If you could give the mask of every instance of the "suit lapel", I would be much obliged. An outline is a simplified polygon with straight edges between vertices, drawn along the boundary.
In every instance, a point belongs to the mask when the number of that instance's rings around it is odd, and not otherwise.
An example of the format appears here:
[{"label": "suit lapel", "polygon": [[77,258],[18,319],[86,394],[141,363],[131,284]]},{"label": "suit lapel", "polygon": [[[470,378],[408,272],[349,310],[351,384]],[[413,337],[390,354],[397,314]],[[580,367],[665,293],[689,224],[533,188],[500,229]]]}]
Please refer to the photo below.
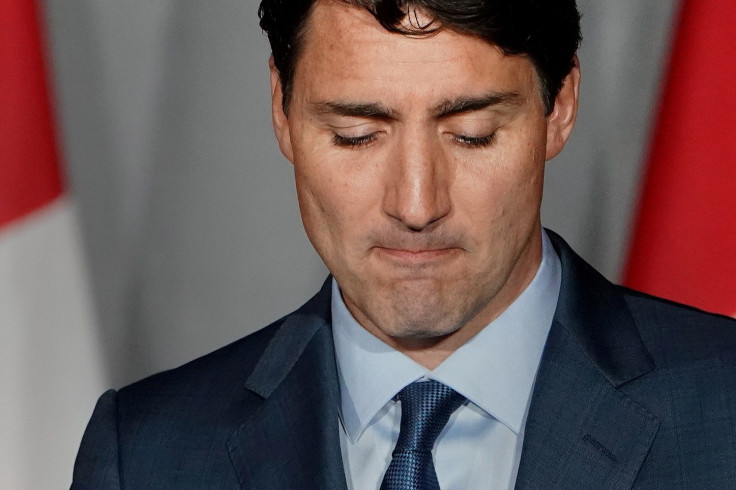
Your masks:
[{"label": "suit lapel", "polygon": [[577,342],[560,323],[554,322],[538,374],[525,430],[524,444],[517,481],[516,489],[630,489],[653,440],[659,425],[658,420],[612,385],[595,367]]},{"label": "suit lapel", "polygon": [[619,388],[650,371],[654,366],[620,292],[571,251],[559,237],[549,232],[562,263],[563,278],[558,306],[539,369],[525,429],[525,437],[516,488],[613,489],[627,489],[631,487],[659,427],[659,421],[644,408],[626,396]]},{"label": "suit lapel", "polygon": [[346,489],[339,437],[338,414],[339,392],[331,330],[329,324],[330,289],[328,280],[318,295],[280,326],[246,383],[247,395],[259,400],[260,404],[251,417],[243,423],[228,441],[228,448],[243,489],[282,488],[309,488]]}]

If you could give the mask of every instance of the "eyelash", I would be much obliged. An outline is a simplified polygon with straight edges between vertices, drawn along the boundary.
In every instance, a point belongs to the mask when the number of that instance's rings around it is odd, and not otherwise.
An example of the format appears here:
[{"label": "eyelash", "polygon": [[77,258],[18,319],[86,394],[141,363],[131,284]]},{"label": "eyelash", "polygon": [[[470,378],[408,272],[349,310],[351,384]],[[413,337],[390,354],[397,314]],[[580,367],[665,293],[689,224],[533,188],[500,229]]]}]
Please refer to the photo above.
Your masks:
[{"label": "eyelash", "polygon": [[496,137],[496,133],[495,132],[488,135],[481,137],[475,137],[460,135],[454,135],[453,138],[459,143],[470,148],[478,148],[490,146],[495,141]]},{"label": "eyelash", "polygon": [[[351,148],[365,146],[373,142],[376,138],[376,133],[369,133],[371,134],[355,137],[347,137],[336,134],[333,137],[333,143],[337,146]],[[460,135],[454,135],[453,139],[462,145],[471,148],[480,148],[489,146],[496,140],[496,134],[495,132],[482,137],[475,137]]]},{"label": "eyelash", "polygon": [[363,136],[353,137],[347,137],[336,134],[334,134],[333,139],[333,143],[337,146],[344,147],[353,148],[361,146],[365,146],[372,142],[376,139],[376,133],[371,133]]}]

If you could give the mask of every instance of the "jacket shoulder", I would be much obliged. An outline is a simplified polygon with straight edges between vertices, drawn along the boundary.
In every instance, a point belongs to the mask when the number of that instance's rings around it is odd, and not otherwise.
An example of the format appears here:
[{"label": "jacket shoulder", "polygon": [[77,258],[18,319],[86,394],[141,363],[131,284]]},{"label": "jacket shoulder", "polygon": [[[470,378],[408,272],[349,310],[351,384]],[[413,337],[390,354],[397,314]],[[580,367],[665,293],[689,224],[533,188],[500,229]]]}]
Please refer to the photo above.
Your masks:
[{"label": "jacket shoulder", "polygon": [[123,388],[118,392],[118,399],[123,401],[157,394],[168,397],[182,395],[189,397],[196,396],[206,396],[230,395],[233,389],[241,389],[282,327],[291,321],[309,321],[313,318],[326,319],[329,315],[331,277],[328,277],[317,294],[299,308],[259,330],[201,357],[176,368],[155,374]]},{"label": "jacket shoulder", "polygon": [[329,287],[325,286],[320,293],[299,309],[262,329],[215,351],[174,369],[155,374],[116,391],[110,390],[101,397],[83,438],[75,467],[74,488],[195,488],[240,488],[238,473],[234,471],[230,442],[237,432],[263,405],[264,396],[245,385],[267,367],[280,367],[288,361],[290,351],[283,351],[294,344],[290,339],[295,336],[307,342],[311,333],[322,326],[329,308]]},{"label": "jacket shoulder", "polygon": [[655,368],[642,377],[622,387],[623,391],[657,417],[660,423],[659,431],[638,476],[636,488],[732,488],[736,480],[734,465],[733,448],[736,444],[736,382],[736,320],[626,289],[620,288],[642,338],[654,362]]},{"label": "jacket shoulder", "polygon": [[[240,422],[258,405],[244,388],[244,381],[281,322],[277,322],[229,345],[175,369],[156,374],[116,391],[110,390],[101,396],[83,437],[74,467],[73,489],[122,488],[190,488],[193,481],[212,488],[236,488],[235,474],[230,467],[226,441]],[[200,460],[199,464],[181,465],[182,460]],[[201,454],[206,454],[207,458],[197,458]]]},{"label": "jacket shoulder", "polygon": [[662,299],[623,287],[619,287],[633,317],[641,336],[656,364],[659,368],[709,360],[719,360],[733,364],[736,357],[736,320],[726,316],[706,312],[693,307]]},{"label": "jacket shoulder", "polygon": [[213,394],[227,384],[231,384],[238,379],[242,380],[241,387],[254,368],[263,352],[288,315],[250,334],[227,345],[175,368],[157,373],[135,382],[119,390],[118,395],[119,399],[133,399],[158,394],[164,396],[172,396],[178,394],[188,394],[188,396]]}]

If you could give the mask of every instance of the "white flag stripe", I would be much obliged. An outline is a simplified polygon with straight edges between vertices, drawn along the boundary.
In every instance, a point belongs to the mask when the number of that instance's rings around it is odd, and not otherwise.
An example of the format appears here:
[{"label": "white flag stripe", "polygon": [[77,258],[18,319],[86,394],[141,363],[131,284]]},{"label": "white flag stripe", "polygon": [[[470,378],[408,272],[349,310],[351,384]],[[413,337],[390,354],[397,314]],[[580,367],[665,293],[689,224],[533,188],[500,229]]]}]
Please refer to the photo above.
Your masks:
[{"label": "white flag stripe", "polygon": [[68,487],[77,447],[96,398],[104,388],[106,378],[85,276],[75,212],[70,202],[62,198],[41,210],[0,230],[0,325],[2,333],[0,344],[0,467],[0,489],[47,489]]}]

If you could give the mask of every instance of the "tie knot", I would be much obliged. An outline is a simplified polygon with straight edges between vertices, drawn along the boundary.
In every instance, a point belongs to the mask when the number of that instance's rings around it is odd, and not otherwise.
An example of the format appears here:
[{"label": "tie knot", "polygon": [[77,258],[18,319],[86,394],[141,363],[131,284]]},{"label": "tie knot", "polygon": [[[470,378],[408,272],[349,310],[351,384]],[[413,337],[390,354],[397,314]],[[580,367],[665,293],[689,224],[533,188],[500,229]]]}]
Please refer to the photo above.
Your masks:
[{"label": "tie knot", "polygon": [[397,397],[401,402],[401,423],[400,432],[395,451],[431,451],[436,439],[442,431],[452,413],[465,401],[464,397],[442,383],[433,380],[411,383],[399,392]]}]

